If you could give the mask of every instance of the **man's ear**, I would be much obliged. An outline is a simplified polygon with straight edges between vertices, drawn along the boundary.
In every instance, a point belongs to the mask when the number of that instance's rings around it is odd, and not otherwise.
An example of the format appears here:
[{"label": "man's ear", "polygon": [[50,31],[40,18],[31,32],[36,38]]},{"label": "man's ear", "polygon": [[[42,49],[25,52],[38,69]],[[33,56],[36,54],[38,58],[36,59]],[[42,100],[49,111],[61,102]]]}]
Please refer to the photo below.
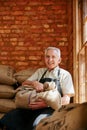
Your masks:
[{"label": "man's ear", "polygon": [[58,63],[58,64],[62,62],[60,61],[63,59],[59,58]]}]

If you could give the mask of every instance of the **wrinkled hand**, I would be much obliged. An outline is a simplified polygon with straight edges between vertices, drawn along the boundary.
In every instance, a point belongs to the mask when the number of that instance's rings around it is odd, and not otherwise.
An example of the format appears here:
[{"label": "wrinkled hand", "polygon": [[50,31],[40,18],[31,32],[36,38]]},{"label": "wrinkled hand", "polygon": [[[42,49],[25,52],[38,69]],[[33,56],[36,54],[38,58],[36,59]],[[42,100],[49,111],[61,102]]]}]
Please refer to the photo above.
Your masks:
[{"label": "wrinkled hand", "polygon": [[43,84],[37,81],[33,81],[32,86],[33,84],[33,88],[35,88],[37,92],[42,92],[44,90],[43,85]]},{"label": "wrinkled hand", "polygon": [[70,103],[70,97],[67,95],[63,96],[61,99],[61,103],[62,105],[66,105]]},{"label": "wrinkled hand", "polygon": [[43,84],[38,81],[29,81],[27,80],[23,82],[22,85],[23,86],[27,87],[32,86],[32,88],[36,89],[37,92],[42,92],[44,89]]},{"label": "wrinkled hand", "polygon": [[47,105],[44,100],[40,99],[39,98],[36,102],[29,104],[29,108],[33,110],[34,110],[47,107]]}]

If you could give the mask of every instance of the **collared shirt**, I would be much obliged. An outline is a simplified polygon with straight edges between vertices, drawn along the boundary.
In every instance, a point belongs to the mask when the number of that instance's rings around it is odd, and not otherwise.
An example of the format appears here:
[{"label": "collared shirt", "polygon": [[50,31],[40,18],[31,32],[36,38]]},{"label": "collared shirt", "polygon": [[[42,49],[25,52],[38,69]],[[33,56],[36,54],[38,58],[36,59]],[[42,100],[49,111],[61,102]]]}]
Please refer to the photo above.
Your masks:
[{"label": "collared shirt", "polygon": [[75,94],[74,89],[72,78],[70,73],[67,71],[61,68],[57,67],[53,69],[54,70],[48,71],[47,68],[43,68],[37,69],[37,70],[32,76],[27,79],[28,80],[33,81],[37,81],[35,80],[39,81],[46,70],[47,70],[47,71],[44,76],[44,78],[47,78],[58,79],[58,71],[60,68],[60,76],[59,74],[60,78],[60,84],[62,91],[63,95],[70,94],[68,95],[73,96]]}]

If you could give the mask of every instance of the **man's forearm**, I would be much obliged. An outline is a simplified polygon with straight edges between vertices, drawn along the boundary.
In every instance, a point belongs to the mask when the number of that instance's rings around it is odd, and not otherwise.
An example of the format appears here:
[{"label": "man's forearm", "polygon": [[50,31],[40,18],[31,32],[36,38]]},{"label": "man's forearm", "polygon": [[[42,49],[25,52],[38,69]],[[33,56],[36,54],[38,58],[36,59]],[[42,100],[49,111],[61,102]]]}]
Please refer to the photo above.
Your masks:
[{"label": "man's forearm", "polygon": [[24,86],[28,85],[33,86],[33,81],[32,81],[27,80],[23,82],[22,85]]},{"label": "man's forearm", "polygon": [[41,92],[39,91],[43,91],[43,84],[37,81],[31,81],[27,80],[23,82],[22,85],[25,86],[33,86],[31,87],[37,90],[35,91]]}]

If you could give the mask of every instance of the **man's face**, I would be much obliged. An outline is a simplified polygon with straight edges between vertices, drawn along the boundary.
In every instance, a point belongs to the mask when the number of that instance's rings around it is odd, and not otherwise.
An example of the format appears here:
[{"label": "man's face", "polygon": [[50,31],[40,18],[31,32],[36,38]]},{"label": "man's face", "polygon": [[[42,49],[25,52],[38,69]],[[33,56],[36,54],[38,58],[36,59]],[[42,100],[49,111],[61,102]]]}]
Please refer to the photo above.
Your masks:
[{"label": "man's face", "polygon": [[48,50],[45,56],[45,63],[47,67],[49,70],[53,69],[58,66],[61,60],[58,55],[56,51],[57,50]]}]

